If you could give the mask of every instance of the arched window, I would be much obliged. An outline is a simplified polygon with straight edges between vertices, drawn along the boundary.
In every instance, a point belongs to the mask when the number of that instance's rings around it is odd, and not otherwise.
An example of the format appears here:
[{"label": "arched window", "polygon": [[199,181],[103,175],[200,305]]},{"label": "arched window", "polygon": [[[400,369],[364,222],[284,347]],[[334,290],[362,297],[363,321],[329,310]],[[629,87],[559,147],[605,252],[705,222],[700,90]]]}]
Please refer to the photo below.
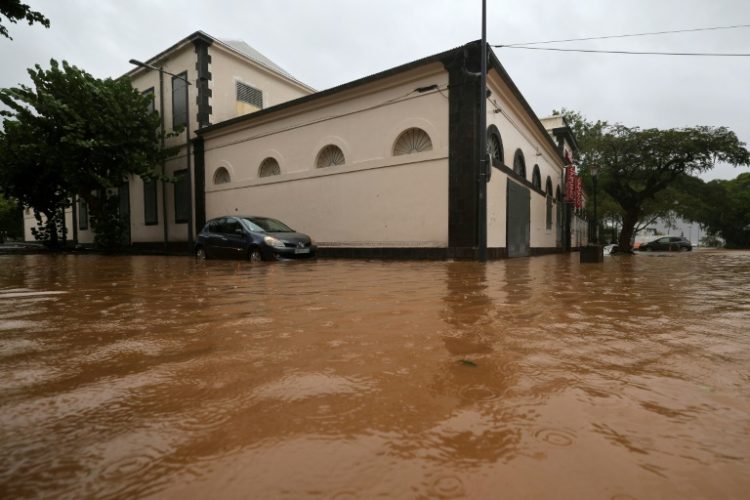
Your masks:
[{"label": "arched window", "polygon": [[213,184],[222,184],[231,182],[231,177],[228,171],[225,167],[219,167],[215,172],[213,178]]},{"label": "arched window", "polygon": [[323,168],[333,166],[341,165],[345,164],[345,158],[343,153],[340,148],[334,145],[328,145],[321,149],[317,156],[316,163],[317,168]]},{"label": "arched window", "polygon": [[555,196],[555,200],[558,202],[562,201],[561,200],[561,189],[559,185],[556,187]]},{"label": "arched window", "polygon": [[266,177],[278,175],[281,173],[279,164],[277,160],[272,157],[268,157],[260,164],[258,172],[258,177]]},{"label": "arched window", "polygon": [[432,150],[432,142],[428,134],[423,130],[419,128],[409,128],[399,135],[394,144],[393,151],[393,155],[401,155],[424,152]]},{"label": "arched window", "polygon": [[532,175],[532,185],[537,189],[541,191],[541,178],[539,166],[536,163],[533,168]]},{"label": "arched window", "polygon": [[504,151],[501,137],[497,128],[493,124],[488,128],[487,135],[487,148],[493,165],[504,165]]},{"label": "arched window", "polygon": [[525,179],[526,177],[526,170],[525,161],[523,153],[521,149],[517,149],[514,156],[513,169],[516,174]]},{"label": "arched window", "polygon": [[546,192],[546,229],[551,231],[552,227],[552,208],[553,198],[552,185],[551,178],[548,176],[546,180],[545,190]]}]

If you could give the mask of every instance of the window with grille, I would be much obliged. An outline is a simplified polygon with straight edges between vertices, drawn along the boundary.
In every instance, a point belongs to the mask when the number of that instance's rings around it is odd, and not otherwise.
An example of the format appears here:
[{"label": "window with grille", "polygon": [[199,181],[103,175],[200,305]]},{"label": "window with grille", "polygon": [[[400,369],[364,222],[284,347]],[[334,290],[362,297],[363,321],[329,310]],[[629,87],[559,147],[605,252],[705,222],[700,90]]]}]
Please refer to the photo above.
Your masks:
[{"label": "window with grille", "polygon": [[267,157],[261,164],[259,168],[259,177],[266,177],[278,175],[281,173],[279,164],[277,160],[272,157]]},{"label": "window with grille", "polygon": [[329,145],[320,150],[317,158],[316,165],[318,168],[322,168],[346,164],[345,163],[345,158],[341,149],[334,145]]},{"label": "window with grille", "polygon": [[231,177],[228,171],[225,167],[221,167],[216,170],[213,178],[214,184],[223,184],[231,182]]},{"label": "window with grille", "polygon": [[535,164],[533,168],[532,177],[532,183],[534,187],[538,190],[541,190],[541,178],[539,166]]},{"label": "window with grille", "polygon": [[493,164],[504,165],[504,153],[502,141],[500,135],[494,131],[488,131],[487,145],[488,151],[490,154]]},{"label": "window with grille", "polygon": [[553,193],[552,182],[549,176],[546,179],[545,192],[546,190],[546,229],[552,229],[552,213]]},{"label": "window with grille", "polygon": [[432,150],[432,143],[430,137],[424,130],[417,128],[411,128],[404,131],[397,139],[394,145],[393,152],[394,155],[402,155],[422,152]]},{"label": "window with grille", "polygon": [[244,83],[237,81],[236,84],[236,100],[242,102],[247,103],[262,109],[263,107],[263,95],[262,91]]},{"label": "window with grille", "polygon": [[526,170],[525,161],[523,153],[520,149],[517,149],[514,156],[513,170],[516,174],[525,179],[526,177]]}]

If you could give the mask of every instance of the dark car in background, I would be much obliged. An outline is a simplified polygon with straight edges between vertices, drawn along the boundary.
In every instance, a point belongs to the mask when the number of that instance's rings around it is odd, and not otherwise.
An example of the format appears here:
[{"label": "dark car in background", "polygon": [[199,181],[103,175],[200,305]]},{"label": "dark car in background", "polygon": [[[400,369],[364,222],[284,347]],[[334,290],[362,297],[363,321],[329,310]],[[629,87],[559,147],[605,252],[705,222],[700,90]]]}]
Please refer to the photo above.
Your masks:
[{"label": "dark car in background", "polygon": [[194,250],[197,258],[248,259],[252,261],[271,260],[282,258],[313,257],[317,249],[309,236],[295,231],[280,221],[272,218],[256,216],[224,216],[209,220],[197,236]]},{"label": "dark car in background", "polygon": [[665,236],[647,243],[641,244],[638,249],[641,251],[692,251],[692,244],[685,237]]}]

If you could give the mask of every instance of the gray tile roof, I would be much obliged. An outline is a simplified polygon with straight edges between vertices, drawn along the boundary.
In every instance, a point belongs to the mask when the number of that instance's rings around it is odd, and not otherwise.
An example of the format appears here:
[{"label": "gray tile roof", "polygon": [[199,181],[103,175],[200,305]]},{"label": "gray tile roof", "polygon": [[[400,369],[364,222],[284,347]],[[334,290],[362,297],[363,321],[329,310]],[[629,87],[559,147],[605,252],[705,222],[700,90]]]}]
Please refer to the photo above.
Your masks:
[{"label": "gray tile roof", "polygon": [[243,41],[239,40],[232,40],[220,39],[219,41],[252,60],[295,81],[300,81],[252,47]]}]

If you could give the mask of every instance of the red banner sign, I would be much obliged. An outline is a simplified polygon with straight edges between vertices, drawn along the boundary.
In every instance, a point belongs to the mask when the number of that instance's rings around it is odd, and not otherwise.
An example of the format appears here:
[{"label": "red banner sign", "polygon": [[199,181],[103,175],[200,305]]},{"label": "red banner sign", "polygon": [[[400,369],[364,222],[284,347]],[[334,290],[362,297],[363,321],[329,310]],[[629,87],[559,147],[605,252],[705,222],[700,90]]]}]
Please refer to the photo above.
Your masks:
[{"label": "red banner sign", "polygon": [[565,167],[565,201],[568,203],[575,203],[576,199],[576,180],[577,176],[575,172],[575,168],[572,164]]}]

